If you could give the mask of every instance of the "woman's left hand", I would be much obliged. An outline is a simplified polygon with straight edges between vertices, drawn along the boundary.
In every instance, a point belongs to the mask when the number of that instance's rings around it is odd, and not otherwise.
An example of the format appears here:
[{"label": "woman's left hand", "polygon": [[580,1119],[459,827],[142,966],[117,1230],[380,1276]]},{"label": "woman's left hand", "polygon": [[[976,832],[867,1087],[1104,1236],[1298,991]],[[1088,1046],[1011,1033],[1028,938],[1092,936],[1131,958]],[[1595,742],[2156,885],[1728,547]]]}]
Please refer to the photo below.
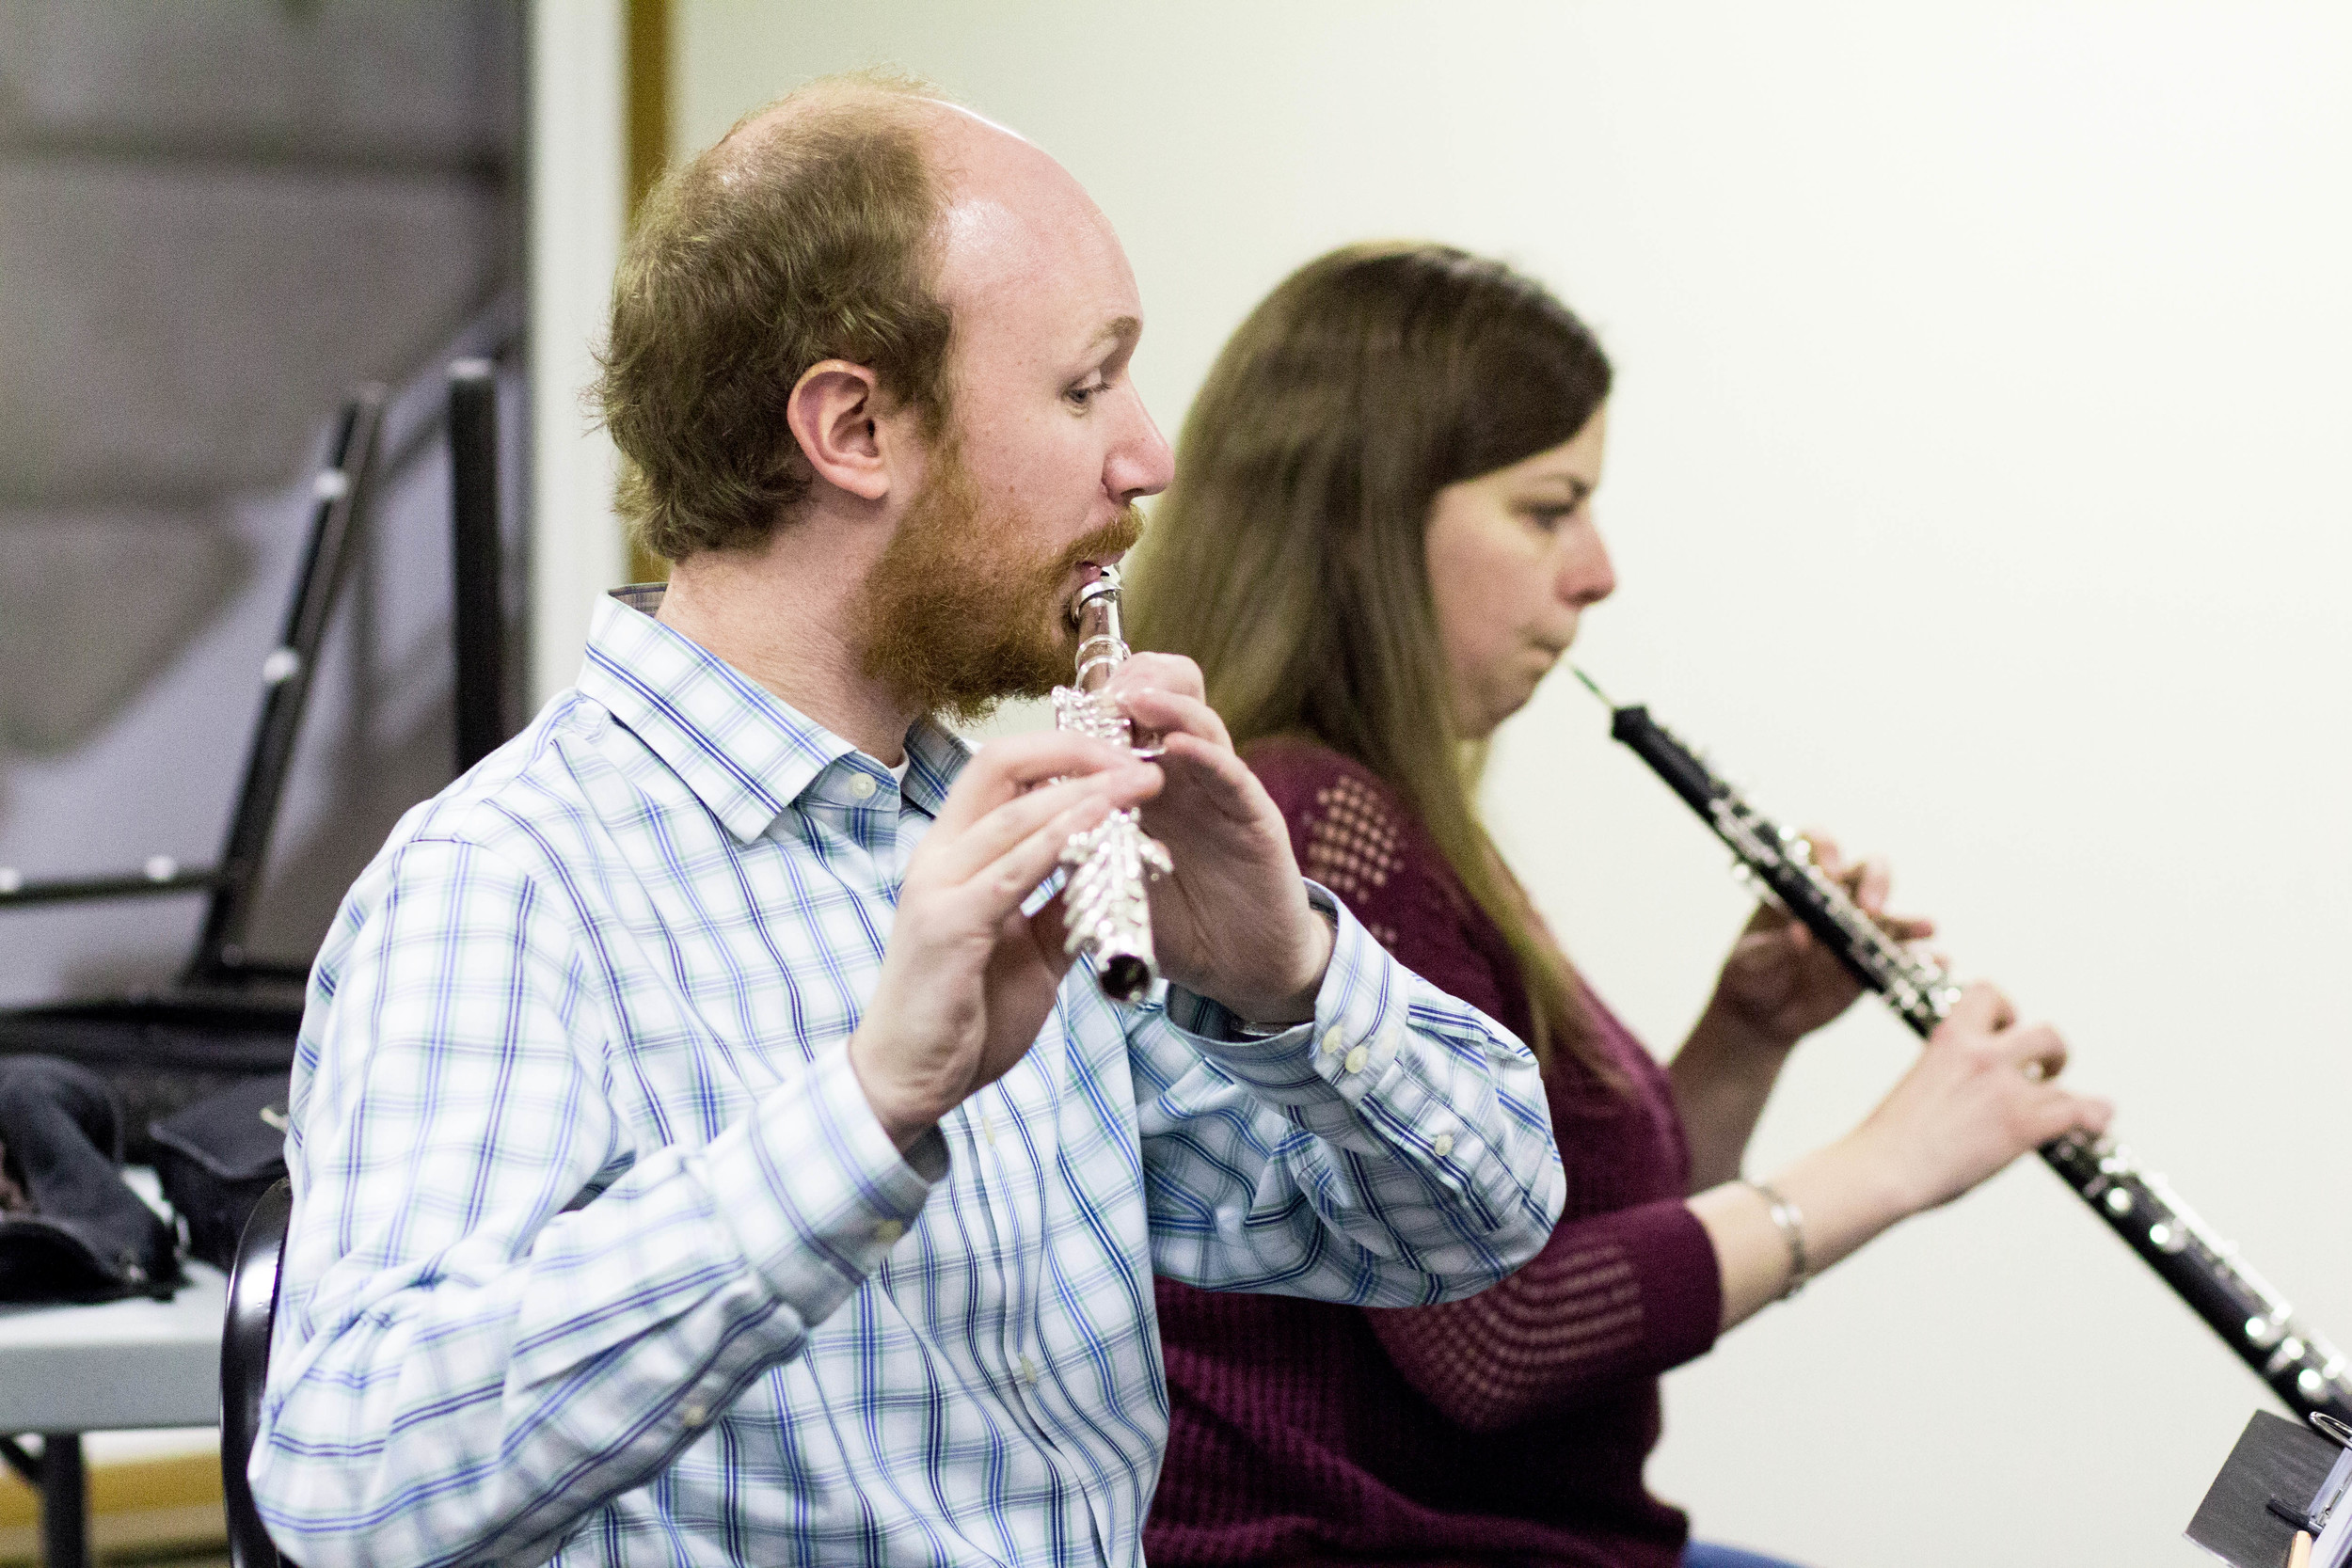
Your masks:
[{"label": "woman's left hand", "polygon": [[[1860,985],[1803,925],[1774,906],[1759,907],[1725,959],[1712,1004],[1749,1031],[1785,1048],[1840,1015],[1861,992]],[[1815,862],[1899,943],[1930,937],[1935,927],[1930,919],[1885,914],[1891,875],[1883,860],[1872,859],[1848,863],[1833,840],[1808,833]]]}]

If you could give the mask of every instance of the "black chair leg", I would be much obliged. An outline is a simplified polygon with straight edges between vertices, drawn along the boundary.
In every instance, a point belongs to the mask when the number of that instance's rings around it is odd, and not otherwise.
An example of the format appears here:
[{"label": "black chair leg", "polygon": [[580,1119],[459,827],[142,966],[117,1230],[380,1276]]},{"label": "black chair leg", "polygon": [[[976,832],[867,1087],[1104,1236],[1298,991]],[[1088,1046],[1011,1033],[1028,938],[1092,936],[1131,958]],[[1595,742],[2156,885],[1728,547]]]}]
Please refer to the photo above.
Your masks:
[{"label": "black chair leg", "polygon": [[44,1568],[88,1568],[87,1511],[85,1459],[79,1433],[43,1433],[40,1453],[30,1453],[13,1437],[0,1436],[0,1464],[22,1478],[39,1496]]},{"label": "black chair leg", "polygon": [[248,1217],[228,1283],[222,1357],[222,1453],[225,1511],[232,1568],[293,1568],[281,1559],[262,1526],[246,1474],[259,1423],[276,1309],[280,1260],[291,1212],[291,1188],[282,1178],[262,1196]]},{"label": "black chair leg", "polygon": [[87,1480],[81,1436],[70,1433],[44,1433],[40,1462],[41,1500],[40,1524],[45,1568],[89,1568]]}]

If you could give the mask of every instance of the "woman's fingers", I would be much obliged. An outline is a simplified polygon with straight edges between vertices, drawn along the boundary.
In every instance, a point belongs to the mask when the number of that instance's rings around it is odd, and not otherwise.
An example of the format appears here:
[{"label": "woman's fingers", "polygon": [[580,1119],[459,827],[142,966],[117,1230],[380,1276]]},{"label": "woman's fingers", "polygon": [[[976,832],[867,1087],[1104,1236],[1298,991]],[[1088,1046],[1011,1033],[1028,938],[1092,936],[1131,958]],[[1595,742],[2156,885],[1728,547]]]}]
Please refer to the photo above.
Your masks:
[{"label": "woman's fingers", "polygon": [[1887,863],[1880,857],[1870,857],[1864,860],[1851,869],[1849,879],[1856,903],[1874,916],[1883,916],[1886,899],[1891,888],[1891,872]]},{"label": "woman's fingers", "polygon": [[1852,868],[1847,865],[1842,850],[1836,841],[1826,832],[1806,829],[1800,832],[1813,863],[1834,880],[1847,881]]},{"label": "woman's fingers", "polygon": [[2051,1101],[2039,1110],[2036,1147],[2077,1130],[2085,1131],[2095,1136],[2105,1134],[2115,1114],[2112,1103],[2097,1097],[2085,1096],[2054,1089]]},{"label": "woman's fingers", "polygon": [[2046,1080],[2056,1078],[2063,1069],[2068,1059],[2068,1049],[2056,1029],[2047,1024],[2036,1024],[2007,1029],[1994,1037],[1993,1049],[2000,1057],[2033,1077]]},{"label": "woman's fingers", "polygon": [[1884,907],[1891,891],[1891,864],[1883,857],[1871,856],[1849,864],[1835,842],[1824,835],[1806,833],[1805,839],[1813,847],[1813,860],[1831,879],[1842,884],[1857,906],[1873,916],[1883,928],[1899,940],[1912,941],[1932,933],[1933,922],[1926,917],[1888,915]]},{"label": "woman's fingers", "polygon": [[2008,997],[1988,982],[1975,981],[1964,987],[1946,1022],[1946,1026],[1989,1034],[2009,1027],[2015,1020],[2015,1011]]}]

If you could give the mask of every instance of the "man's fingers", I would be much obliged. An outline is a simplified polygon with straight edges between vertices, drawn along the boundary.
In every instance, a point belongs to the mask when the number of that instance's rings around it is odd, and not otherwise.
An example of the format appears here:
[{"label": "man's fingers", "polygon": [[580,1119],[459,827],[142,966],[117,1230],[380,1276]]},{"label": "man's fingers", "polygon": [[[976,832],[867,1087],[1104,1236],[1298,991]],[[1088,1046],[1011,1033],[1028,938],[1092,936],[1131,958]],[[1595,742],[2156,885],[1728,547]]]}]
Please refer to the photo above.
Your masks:
[{"label": "man's fingers", "polygon": [[1260,787],[1247,765],[1227,746],[1216,744],[1192,734],[1180,732],[1168,736],[1162,766],[1183,775],[1187,787],[1201,790],[1214,809],[1234,820],[1247,820],[1256,812],[1255,793]]},{"label": "man's fingers", "polygon": [[1221,718],[1198,696],[1160,687],[1137,684],[1122,689],[1115,678],[1111,689],[1123,710],[1141,727],[1164,738],[1179,734],[1191,735],[1214,747],[1231,752],[1230,734]]},{"label": "man's fingers", "polygon": [[1033,787],[1057,778],[1076,778],[1104,772],[1133,763],[1132,754],[1122,748],[1069,731],[1042,731],[993,740],[976,754],[950,790],[933,830],[955,832]]},{"label": "man's fingers", "polygon": [[1140,650],[1130,655],[1106,685],[1109,695],[1123,705],[1130,694],[1146,689],[1167,691],[1200,702],[1205,695],[1205,683],[1198,663],[1184,656]]},{"label": "man's fingers", "polygon": [[1070,961],[1066,949],[1068,928],[1061,896],[1047,898],[1027,919],[1027,931],[1041,957],[1058,973],[1067,967]]},{"label": "man's fingers", "polygon": [[946,812],[924,843],[930,859],[940,880],[951,885],[970,879],[1039,830],[1040,826],[1080,805],[1096,801],[1105,811],[1137,803],[1157,791],[1161,780],[1158,768],[1128,759],[1118,769],[1050,783],[1004,801],[960,832],[952,832]]},{"label": "man's fingers", "polygon": [[1102,821],[1114,807],[1099,792],[1059,811],[1009,847],[963,884],[963,895],[977,900],[980,908],[974,913],[993,928],[1009,916],[1052,872],[1070,838]]}]

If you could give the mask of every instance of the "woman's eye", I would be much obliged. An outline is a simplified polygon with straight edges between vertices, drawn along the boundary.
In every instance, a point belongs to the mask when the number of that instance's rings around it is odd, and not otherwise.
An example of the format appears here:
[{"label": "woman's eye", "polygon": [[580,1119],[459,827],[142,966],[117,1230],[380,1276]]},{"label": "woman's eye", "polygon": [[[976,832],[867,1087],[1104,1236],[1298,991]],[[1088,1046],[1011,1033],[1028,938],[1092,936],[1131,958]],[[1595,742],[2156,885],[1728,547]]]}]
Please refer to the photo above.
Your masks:
[{"label": "woman's eye", "polygon": [[1093,396],[1109,390],[1109,383],[1106,380],[1074,388],[1066,394],[1074,404],[1081,408],[1086,407]]}]

